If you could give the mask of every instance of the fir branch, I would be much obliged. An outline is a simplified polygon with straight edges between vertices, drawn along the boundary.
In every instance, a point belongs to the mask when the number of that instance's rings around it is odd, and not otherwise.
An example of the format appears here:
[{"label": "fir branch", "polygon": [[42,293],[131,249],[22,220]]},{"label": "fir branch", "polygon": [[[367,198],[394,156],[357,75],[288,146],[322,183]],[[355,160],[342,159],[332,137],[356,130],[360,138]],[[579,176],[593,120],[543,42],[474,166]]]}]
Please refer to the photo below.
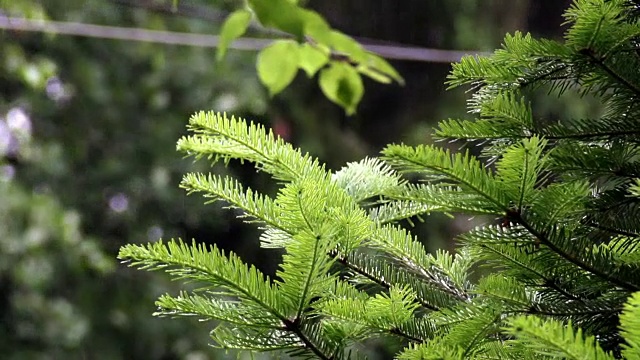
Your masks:
[{"label": "fir branch", "polygon": [[640,289],[637,285],[629,283],[601,270],[596,268],[584,261],[565,251],[554,243],[543,233],[534,228],[532,225],[523,218],[520,212],[516,211],[511,211],[506,215],[510,220],[522,226],[526,229],[537,239],[543,244],[550,248],[554,252],[563,258],[589,273],[590,273],[610,283],[620,287],[628,291],[638,291]]},{"label": "fir branch", "polygon": [[542,153],[547,145],[547,142],[534,136],[512,145],[505,150],[501,158],[496,162],[496,179],[509,198],[510,203],[516,204],[516,209],[521,210],[526,201],[527,204],[535,203],[534,199],[539,193],[536,189],[536,184],[542,181],[539,176],[545,169],[546,156]]},{"label": "fir branch", "polygon": [[474,292],[479,295],[488,297],[497,300],[506,306],[518,308],[529,308],[534,301],[532,294],[532,292],[527,290],[525,285],[514,278],[506,276],[503,274],[492,274],[481,279],[477,287]]},{"label": "fir branch", "polygon": [[502,251],[488,244],[477,244],[477,246],[483,249],[488,250],[510,263],[523,269],[530,273],[528,276],[534,275],[533,276],[540,280],[540,283],[535,285],[552,289],[564,296],[567,299],[580,301],[582,299],[577,295],[573,294],[561,287],[557,283],[553,278],[546,275],[537,269]]},{"label": "fir branch", "polygon": [[624,307],[624,311],[620,317],[620,324],[621,334],[624,338],[626,343],[621,346],[623,347],[622,354],[628,359],[640,359],[640,292],[635,292],[628,300]]},{"label": "fir branch", "polygon": [[122,261],[130,261],[129,266],[147,270],[163,270],[178,279],[184,279],[209,283],[213,286],[222,286],[228,289],[232,294],[262,307],[281,319],[285,319],[284,311],[275,299],[276,289],[270,284],[270,280],[253,266],[247,266],[235,254],[229,254],[227,258],[214,244],[207,252],[205,245],[193,243],[190,247],[180,240],[172,240],[165,245],[162,241],[144,246],[129,244],[121,248],[118,257]]},{"label": "fir branch", "polygon": [[324,360],[335,360],[331,355],[324,352],[306,333],[303,329],[302,324],[301,318],[298,317],[293,321],[287,319],[283,321],[285,329],[290,332],[294,333],[300,340],[304,346],[304,351],[309,351],[313,354],[319,359]]},{"label": "fir branch", "polygon": [[498,306],[482,298],[476,298],[473,302],[459,305],[447,309],[443,309],[439,312],[429,314],[429,318],[436,326],[440,328],[444,334],[442,338],[447,344],[461,349],[463,354],[462,358],[466,359],[473,356],[476,351],[481,350],[483,344],[489,342],[494,341],[495,337],[493,335],[499,330],[498,325],[503,315]]},{"label": "fir branch", "polygon": [[436,211],[446,211],[443,207],[436,206],[413,200],[401,200],[394,196],[392,200],[381,204],[369,210],[369,214],[372,219],[373,220],[380,225],[383,225],[395,223],[401,220],[407,220],[412,226],[413,224],[412,218],[416,218],[422,222],[421,216]]},{"label": "fir branch", "polygon": [[539,296],[537,302],[526,311],[527,314],[542,316],[548,316],[562,321],[570,320],[576,325],[586,331],[603,334],[608,333],[615,333],[618,321],[618,317],[629,293],[621,291],[615,290],[596,295],[592,294],[587,298],[582,301],[562,301],[563,299],[545,296]]},{"label": "fir branch", "polygon": [[[509,278],[515,278],[535,289],[548,288],[562,295],[565,300],[582,301],[580,296],[561,286],[555,279],[555,275],[549,272],[549,268],[545,264],[541,251],[546,249],[536,249],[538,240],[523,227],[515,224],[510,224],[506,226],[499,225],[479,227],[458,237],[462,244],[470,248],[474,261],[478,262],[483,261],[494,270],[499,270],[501,274]],[[532,249],[531,253],[526,249]]]},{"label": "fir branch", "polygon": [[592,220],[586,222],[586,225],[612,234],[620,235],[633,238],[640,238],[640,232],[633,232],[622,229],[618,229],[613,227],[604,225],[596,222]]},{"label": "fir branch", "polygon": [[[640,96],[637,45],[640,27],[628,0],[576,0],[565,15],[570,25],[565,44],[518,33],[505,37],[504,46],[490,57],[464,57],[454,68],[447,81],[450,88],[470,83],[474,92],[468,106],[478,121],[452,120],[441,123],[438,137],[482,140],[482,155],[493,158],[485,165],[468,151],[455,154],[432,146],[389,145],[383,152],[385,162],[373,158],[349,164],[333,175],[312,157],[292,147],[263,126],[215,113],[197,113],[190,121],[191,135],[181,139],[177,148],[200,159],[250,161],[283,185],[275,199],[248,190],[232,179],[196,174],[186,175],[181,186],[244,212],[238,216],[263,225],[262,245],[286,249],[274,283],[233,255],[226,256],[214,247],[208,252],[202,247],[171,244],[123,247],[119,256],[144,269],[164,270],[177,279],[202,282],[206,286],[194,292],[159,298],[159,315],[199,316],[223,321],[210,336],[224,347],[265,351],[282,349],[292,355],[336,360],[351,358],[350,346],[378,335],[392,335],[410,344],[397,358],[406,359],[438,358],[461,360],[465,358],[549,359],[553,357],[611,359],[622,354],[640,358],[640,334],[634,328],[640,302],[637,293],[620,313],[630,292],[639,290],[638,219],[640,215],[639,187],[628,187],[640,174],[637,100]],[[390,223],[431,212],[485,214],[503,217],[502,226],[482,226],[461,236],[462,250],[455,257],[442,252],[433,256],[408,232]],[[572,86],[581,95],[594,95],[601,99],[606,111],[601,117],[565,119],[552,124],[534,118],[532,108],[520,90],[535,90],[543,85],[560,94]],[[473,283],[468,279],[475,264],[490,265],[492,273]],[[415,173],[428,184],[410,184],[399,173]],[[268,0],[250,0],[267,7]],[[621,346],[623,333],[629,346]]]},{"label": "fir branch", "polygon": [[600,57],[596,55],[596,51],[591,48],[585,48],[580,51],[580,53],[586,55],[594,63],[603,70],[612,78],[623,85],[634,93],[636,97],[640,97],[640,87],[633,84],[630,80],[626,79],[621,75],[617,73],[614,69],[606,64],[605,59]]},{"label": "fir branch", "polygon": [[[313,248],[313,252],[311,258],[311,266],[306,276],[305,282],[302,288],[303,290],[299,300],[298,308],[296,312],[296,319],[300,319],[304,309],[307,305],[307,297],[310,286],[312,279],[316,272],[316,266],[318,265],[316,259],[318,259],[321,254],[319,254],[320,244],[323,239],[319,234],[315,240]],[[308,228],[312,233],[315,232],[313,227],[306,216],[304,207],[301,201],[301,197],[299,192],[297,199],[299,207],[300,213],[306,224]]]},{"label": "fir branch", "polygon": [[487,211],[505,212],[510,208],[506,205],[505,194],[495,184],[495,178],[484,169],[479,161],[468,153],[452,155],[449,151],[423,145],[413,148],[403,145],[391,145],[383,150],[384,159],[405,172],[416,172],[434,180],[442,179],[455,182],[486,200]]},{"label": "fir branch", "polygon": [[403,186],[406,182],[401,175],[397,173],[390,167],[379,159],[375,158],[366,158],[358,162],[349,163],[339,171],[333,174],[332,180],[339,187],[343,189],[353,198],[355,202],[360,202],[381,195],[394,189]]},{"label": "fir branch", "polygon": [[571,323],[567,324],[547,319],[543,321],[542,319],[532,316],[521,316],[508,320],[509,325],[505,330],[538,354],[578,360],[579,359],[600,359],[604,360],[608,359],[613,360],[614,358],[611,354],[604,352],[593,336],[583,337],[581,329],[574,331]]},{"label": "fir branch", "polygon": [[[573,80],[566,72],[571,70],[571,66],[563,63],[567,58],[550,58],[545,61],[540,63],[540,65],[544,64],[548,65],[546,68],[542,66],[534,72],[535,76],[529,76],[520,80],[518,83],[519,87],[523,89],[533,85],[539,86],[540,82],[543,80],[550,80],[554,82]],[[565,75],[559,75],[557,74],[564,74]]]},{"label": "fir branch", "polygon": [[425,341],[425,339],[419,338],[415,336],[413,336],[403,331],[403,329],[399,328],[393,328],[389,330],[389,334],[395,335],[402,338],[414,343],[421,343]]},{"label": "fir branch", "polygon": [[[477,344],[487,342],[490,333],[496,330],[496,325],[500,323],[503,314],[499,313],[494,314],[493,317],[488,320],[490,321],[485,321],[483,325],[480,329],[474,329],[474,335],[468,345],[464,348],[463,357],[467,357],[472,351],[476,349]],[[479,319],[473,319],[477,321]]]},{"label": "fir branch", "polygon": [[398,360],[425,360],[429,359],[446,360],[464,360],[463,351],[464,351],[461,347],[452,345],[440,338],[433,338],[429,342],[420,344],[411,344],[400,353],[397,357]]},{"label": "fir branch", "polygon": [[[429,341],[435,337],[438,332],[438,330],[433,323],[429,321],[426,317],[421,317],[415,316],[414,319],[403,324],[397,329],[391,329],[392,334],[399,332],[403,334],[402,336],[409,340],[408,344],[411,346],[411,344],[422,343]],[[414,341],[414,339],[421,339],[418,341]]]},{"label": "fir branch", "polygon": [[591,142],[586,144],[575,142],[565,142],[558,144],[551,154],[551,169],[560,172],[571,175],[576,175],[590,179],[595,179],[605,176],[623,182],[628,181],[628,178],[637,178],[640,174],[640,162],[637,160],[640,155],[640,148],[619,139],[607,142]]},{"label": "fir branch", "polygon": [[[416,297],[407,289],[401,290],[395,287],[390,287],[388,294],[380,293],[375,296],[364,299],[336,298],[318,304],[318,315],[325,317],[329,323],[354,324],[360,330],[358,336],[363,338],[381,334],[390,334],[411,342],[422,342],[426,340],[426,336],[435,330],[425,327],[424,323],[414,317],[415,309],[420,306],[412,300]],[[423,332],[417,331],[419,329],[424,330]]]},{"label": "fir branch", "polygon": [[[273,329],[281,326],[281,319],[270,314],[266,315],[258,309],[234,300],[221,300],[213,297],[209,297],[194,293],[190,294],[182,290],[176,298],[167,294],[161,296],[156,302],[158,309],[153,315],[158,316],[196,316],[206,320],[216,319],[235,326],[240,326],[252,328],[264,328]],[[212,296],[219,295],[214,293]]]},{"label": "fir branch", "polygon": [[254,218],[254,220],[278,229],[287,232],[287,226],[283,223],[278,205],[269,197],[256,192],[249,188],[245,189],[237,180],[230,177],[222,177],[218,175],[195,173],[189,173],[184,176],[179,186],[186,189],[188,194],[201,192],[205,198],[212,198],[207,203],[218,201],[223,201],[227,203],[229,208],[237,208],[242,210],[246,214],[245,216]]},{"label": "fir branch", "polygon": [[547,224],[557,224],[573,228],[578,227],[581,221],[584,217],[585,209],[592,193],[589,182],[582,180],[573,180],[575,181],[553,183],[539,191],[535,200],[529,212],[539,218],[539,222],[543,222]]},{"label": "fir branch", "polygon": [[[470,298],[463,289],[458,288],[450,279],[451,276],[443,276],[443,269],[438,269],[432,256],[427,254],[426,250],[422,244],[411,236],[406,230],[387,225],[380,228],[374,232],[369,240],[365,245],[374,249],[382,251],[388,255],[397,265],[401,266],[401,271],[408,271],[457,299],[461,301],[468,301]],[[448,264],[452,265],[453,261]]]},{"label": "fir branch", "polygon": [[[612,130],[585,132],[574,133],[572,134],[570,133],[562,135],[552,135],[553,132],[551,130],[547,130],[539,133],[541,135],[550,140],[562,140],[566,139],[581,140],[598,139],[616,137],[632,137],[640,135],[640,129],[630,129],[626,130]],[[598,119],[598,123],[602,121],[602,119]]]},{"label": "fir branch", "polygon": [[[329,251],[329,256],[330,256],[347,269],[358,275],[362,276],[373,283],[387,290],[391,289],[393,284],[385,279],[386,278],[380,276],[369,270],[375,269],[380,271],[380,268],[361,266],[355,262],[346,255],[342,254],[336,250]],[[422,306],[427,309],[434,311],[440,310],[437,306],[429,303],[419,297],[415,299]],[[351,254],[352,258],[355,254]]]},{"label": "fir branch", "polygon": [[583,220],[616,229],[618,232],[622,231],[630,233],[638,232],[637,222],[634,220],[639,218],[640,214],[640,202],[638,198],[634,196],[630,196],[624,186],[619,186],[611,190],[600,192],[598,198],[594,199],[589,205],[590,211]]},{"label": "fir branch", "polygon": [[440,122],[436,135],[438,138],[475,141],[476,140],[509,140],[526,139],[536,136],[555,141],[564,140],[591,140],[606,139],[623,137],[632,138],[640,135],[640,128],[637,128],[637,123],[632,118],[625,121],[619,121],[607,118],[569,120],[569,124],[557,124],[540,128],[506,123],[501,120],[480,118],[474,121],[454,119],[445,120]]},{"label": "fir branch", "polygon": [[197,158],[207,157],[215,161],[222,158],[226,162],[232,159],[248,160],[255,163],[258,168],[271,174],[277,179],[287,181],[292,181],[299,178],[306,177],[314,178],[319,182],[329,182],[329,175],[318,162],[308,154],[303,154],[279,137],[275,136],[272,131],[267,131],[264,126],[233,117],[229,118],[224,114],[209,112],[200,112],[190,117],[189,128],[195,135],[183,137],[178,142],[177,149]]},{"label": "fir branch", "polygon": [[527,138],[531,136],[532,132],[528,129],[519,124],[506,122],[501,119],[485,118],[481,118],[474,121],[459,119],[450,119],[441,121],[435,134],[436,138],[441,139],[449,139],[475,141],[480,140],[515,139],[522,138]]},{"label": "fir branch", "polygon": [[[392,192],[384,193],[385,198],[391,200],[391,204],[386,205],[392,209],[385,209],[383,204],[383,214],[388,211],[392,211],[394,207],[393,203],[400,202],[398,216],[402,217],[406,214],[411,214],[412,207],[418,208],[413,211],[418,211],[419,208],[425,208],[429,212],[441,212],[447,214],[460,212],[461,213],[487,215],[498,215],[503,213],[497,210],[492,206],[488,207],[487,202],[485,197],[458,186],[450,185],[446,183],[439,183],[437,184],[409,184]],[[403,204],[408,204],[409,208],[404,208]],[[391,219],[394,216],[390,214]]]},{"label": "fir branch", "polygon": [[559,286],[561,285],[557,283],[557,281],[553,279],[548,278],[543,282],[543,286],[548,288],[554,290],[562,295],[567,299],[579,302],[583,302],[584,300],[580,297],[574,294],[570,293],[566,290]]},{"label": "fir branch", "polygon": [[[524,312],[531,315],[543,315],[547,316],[573,318],[580,316],[589,317],[601,316],[607,314],[609,314],[612,318],[614,314],[615,315],[620,313],[621,309],[609,309],[605,310],[597,309],[586,309],[582,310],[570,309],[559,310],[547,309],[542,309],[536,308],[534,309],[530,309]],[[522,311],[513,311],[517,313]]]},{"label": "fir branch", "polygon": [[300,347],[300,342],[294,333],[279,329],[259,328],[255,328],[240,326],[229,327],[221,325],[211,331],[210,335],[211,339],[223,349],[233,349],[255,351],[285,351],[289,349],[295,349]]}]

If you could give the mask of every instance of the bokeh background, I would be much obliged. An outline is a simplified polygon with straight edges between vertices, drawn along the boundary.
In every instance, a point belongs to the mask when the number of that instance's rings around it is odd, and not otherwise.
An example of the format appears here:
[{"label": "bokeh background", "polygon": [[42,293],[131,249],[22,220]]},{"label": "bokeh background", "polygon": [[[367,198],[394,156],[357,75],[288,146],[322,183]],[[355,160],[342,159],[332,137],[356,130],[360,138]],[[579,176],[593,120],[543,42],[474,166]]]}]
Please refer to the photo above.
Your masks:
[{"label": "bokeh background", "polygon": [[[120,245],[176,237],[220,244],[268,273],[274,273],[281,253],[259,249],[256,229],[235,219],[234,213],[185,194],[177,185],[185,171],[209,171],[210,164],[182,158],[175,150],[175,141],[184,134],[188,117],[197,110],[225,111],[269,125],[284,138],[323,160],[330,169],[339,169],[344,163],[374,155],[388,142],[431,143],[431,129],[439,119],[466,116],[464,89],[447,92],[444,82],[451,65],[424,61],[391,61],[406,80],[404,87],[366,82],[365,96],[357,114],[351,118],[323,97],[315,82],[301,74],[287,90],[271,99],[257,80],[254,51],[231,51],[221,64],[214,61],[214,49],[0,29],[0,359],[182,359],[195,360],[234,358],[238,355],[209,348],[208,332],[215,323],[152,318],[154,298],[165,292],[175,293],[182,285],[168,281],[164,275],[130,270],[115,260]],[[563,32],[561,14],[570,1],[500,0],[310,0],[305,3],[322,14],[334,27],[370,42],[477,52],[498,48],[505,32],[530,31],[535,35],[559,39]],[[217,35],[224,15],[238,7],[242,1],[180,0],[177,12],[170,11],[170,0],[0,0],[0,21],[12,17]],[[455,220],[434,216],[414,228],[430,250],[452,246],[453,235],[470,225],[466,218]],[[271,194],[276,188],[269,178],[248,166],[233,164],[227,169],[216,165],[212,171],[231,173],[249,186]],[[552,118],[565,110],[558,103],[539,101],[539,114]],[[378,358],[390,358],[380,343]],[[250,36],[269,37],[268,33],[252,30]]]}]

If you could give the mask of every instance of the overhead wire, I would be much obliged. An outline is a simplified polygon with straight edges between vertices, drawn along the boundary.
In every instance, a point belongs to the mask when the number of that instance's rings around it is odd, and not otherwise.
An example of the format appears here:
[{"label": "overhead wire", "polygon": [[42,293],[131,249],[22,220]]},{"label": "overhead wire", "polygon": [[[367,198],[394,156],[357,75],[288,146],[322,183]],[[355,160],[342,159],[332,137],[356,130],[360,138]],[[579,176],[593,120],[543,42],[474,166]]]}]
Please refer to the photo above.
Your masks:
[{"label": "overhead wire", "polygon": [[[397,43],[392,41],[385,41],[363,37],[351,36],[357,41],[365,46],[369,51],[373,51],[386,58],[393,59],[415,61],[442,62],[449,62],[458,61],[462,56],[470,54],[481,54],[485,55],[486,53],[475,51],[460,51],[411,46]],[[159,13],[171,16],[179,16],[191,19],[196,19],[216,23],[221,23],[230,13],[220,10],[214,9],[210,6],[196,5],[180,1],[176,4],[162,2],[158,2],[153,0],[107,0],[117,5]],[[256,23],[251,23],[248,29],[264,34],[288,37],[291,35],[278,30],[263,27]]]},{"label": "overhead wire", "polygon": [[[0,15],[0,29],[15,31],[37,32],[73,36],[157,43],[161,44],[215,48],[220,44],[220,37],[216,35],[154,30],[141,28],[109,26],[85,23],[47,20],[37,20]],[[444,63],[449,63],[457,61],[464,55],[482,53],[409,46],[397,44],[372,44],[361,40],[362,47],[388,59],[410,61]],[[235,40],[228,48],[237,50],[256,51],[264,48],[277,39],[269,38],[242,37]],[[215,19],[220,20],[224,16],[216,12],[202,12],[197,9],[189,9],[189,11],[182,10],[184,16],[191,16],[192,13],[197,12],[201,18],[209,20]],[[128,2],[124,0],[111,0],[117,3]]]}]

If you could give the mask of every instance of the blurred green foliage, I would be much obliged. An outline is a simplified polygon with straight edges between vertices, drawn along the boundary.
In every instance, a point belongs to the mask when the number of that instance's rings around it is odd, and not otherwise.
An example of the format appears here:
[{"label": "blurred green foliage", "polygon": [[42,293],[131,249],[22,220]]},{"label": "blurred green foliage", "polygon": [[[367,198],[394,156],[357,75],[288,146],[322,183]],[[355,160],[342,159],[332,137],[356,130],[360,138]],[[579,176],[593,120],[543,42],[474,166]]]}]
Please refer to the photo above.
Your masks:
[{"label": "blurred green foliage", "polygon": [[[32,131],[16,140],[18,128],[10,128],[11,148],[7,148],[0,193],[2,249],[0,265],[2,313],[0,348],[3,358],[77,358],[108,359],[136,358],[147,359],[182,358],[206,349],[207,340],[194,326],[166,324],[150,317],[153,296],[174,288],[172,283],[115,269],[114,253],[125,242],[145,241],[165,236],[193,236],[193,232],[230,231],[225,216],[188,198],[175,186],[182,171],[193,166],[174,152],[173,142],[184,130],[184,117],[197,109],[205,107],[266,113],[266,98],[253,73],[250,54],[230,53],[231,61],[214,67],[212,49],[190,48],[6,31],[1,34],[0,68],[1,82],[0,110],[4,124],[19,115]],[[3,2],[6,15],[193,32],[215,31],[212,24],[94,1],[50,1],[39,2]],[[248,246],[239,242],[228,246]]]},{"label": "blurred green foliage", "polygon": [[[153,299],[164,292],[173,292],[178,286],[155,276],[125,269],[115,263],[116,250],[125,243],[153,241],[160,237],[198,238],[237,252],[244,260],[272,273],[276,253],[258,252],[251,229],[238,223],[232,215],[216,206],[203,206],[199,197],[186,197],[177,186],[182,173],[208,169],[206,161],[191,164],[175,152],[175,141],[184,133],[187,117],[198,110],[228,111],[269,125],[289,141],[324,160],[332,169],[377,151],[385,144],[392,141],[425,142],[431,125],[442,117],[462,115],[463,92],[444,94],[444,79],[450,67],[446,64],[393,62],[407,82],[406,86],[383,85],[364,79],[365,95],[356,115],[348,118],[341,109],[323,97],[321,90],[301,71],[289,87],[272,99],[257,79],[254,53],[228,51],[224,60],[216,63],[214,50],[5,30],[0,32],[0,320],[0,357],[10,359],[205,359],[233,357],[208,351],[205,327],[183,321],[166,321],[151,317]],[[416,45],[446,48],[483,49],[495,48],[505,31],[526,28],[525,20],[543,11],[527,0],[509,8],[510,1],[383,1],[373,7],[370,0],[310,1],[305,3],[328,19],[331,25],[349,34]],[[171,6],[172,1],[130,1],[139,6],[124,6],[127,1],[69,0],[0,0],[0,16],[19,17],[210,34],[220,33],[221,21],[205,21],[173,13],[151,11],[161,5]],[[432,219],[421,231],[430,242],[443,242],[456,227]],[[237,10],[239,3],[220,0],[184,0],[179,5],[225,11]],[[253,169],[237,166],[229,169],[246,184],[266,192],[270,191]]]}]

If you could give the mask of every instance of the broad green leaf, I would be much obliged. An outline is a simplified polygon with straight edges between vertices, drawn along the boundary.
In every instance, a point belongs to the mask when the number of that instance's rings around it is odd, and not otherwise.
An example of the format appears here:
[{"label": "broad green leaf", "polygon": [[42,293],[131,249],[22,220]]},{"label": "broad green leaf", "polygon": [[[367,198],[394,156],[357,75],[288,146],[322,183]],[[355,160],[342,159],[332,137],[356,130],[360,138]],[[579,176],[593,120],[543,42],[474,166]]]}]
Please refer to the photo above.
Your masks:
[{"label": "broad green leaf", "polygon": [[326,97],[335,103],[343,107],[348,115],[354,114],[358,104],[362,98],[364,91],[362,80],[357,71],[351,66],[341,62],[332,62],[330,67],[322,70],[320,73],[319,83],[322,90]]},{"label": "broad green leaf", "polygon": [[328,63],[329,59],[329,54],[318,47],[307,43],[304,43],[299,49],[299,67],[303,69],[307,73],[308,77],[313,77],[318,70]]},{"label": "broad green leaf", "polygon": [[356,67],[357,71],[362,74],[365,75],[374,80],[381,83],[387,84],[391,83],[392,79],[388,76],[385,74],[367,66],[361,64]]},{"label": "broad green leaf", "polygon": [[338,31],[331,31],[328,37],[326,45],[329,45],[333,49],[338,52],[348,56],[351,59],[358,63],[365,63],[368,59],[368,54],[362,47],[359,43],[349,36],[342,33]]},{"label": "broad green leaf", "polygon": [[226,19],[222,27],[220,35],[220,40],[216,56],[219,62],[225,55],[228,48],[232,41],[243,35],[246,31],[251,19],[251,14],[248,10],[242,9],[234,12]]},{"label": "broad green leaf", "polygon": [[383,58],[375,54],[369,52],[366,54],[367,60],[363,63],[380,73],[384,74],[389,77],[396,81],[401,85],[404,85],[404,80],[400,74]]},{"label": "broad green leaf", "polygon": [[258,75],[261,81],[268,89],[271,96],[281,92],[294,79],[298,69],[299,59],[299,44],[294,41],[288,40],[281,40],[275,42],[260,52],[257,59],[257,69]]},{"label": "broad green leaf", "polygon": [[310,10],[302,9],[302,17],[304,24],[304,32],[305,36],[310,37],[314,41],[321,44],[326,44],[330,42],[330,38],[332,30],[328,23],[326,22],[322,16],[315,12]]},{"label": "broad green leaf", "polygon": [[304,32],[304,10],[295,4],[288,0],[249,0],[250,7],[252,8],[261,24],[266,27],[273,27],[296,36],[297,38],[302,39]]}]

